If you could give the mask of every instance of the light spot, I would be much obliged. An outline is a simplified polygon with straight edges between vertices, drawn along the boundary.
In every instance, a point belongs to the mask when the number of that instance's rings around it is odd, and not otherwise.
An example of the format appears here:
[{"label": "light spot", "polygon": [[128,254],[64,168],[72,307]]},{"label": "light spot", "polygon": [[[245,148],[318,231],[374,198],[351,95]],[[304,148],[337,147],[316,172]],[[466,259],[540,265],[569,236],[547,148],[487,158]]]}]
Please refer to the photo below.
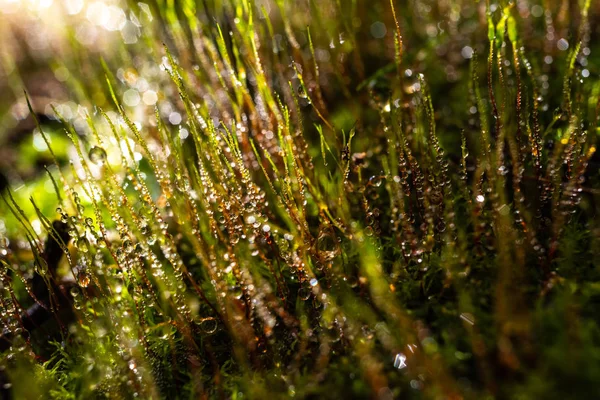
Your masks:
[{"label": "light spot", "polygon": [[63,82],[67,81],[70,76],[69,70],[67,68],[63,67],[58,67],[58,68],[54,70],[54,74],[57,80]]},{"label": "light spot", "polygon": [[109,17],[109,13],[108,8],[103,2],[98,1],[92,3],[87,7],[86,14],[86,18],[95,25],[102,26],[107,23]]},{"label": "light spot", "polygon": [[68,14],[73,15],[77,14],[82,11],[84,5],[84,1],[82,0],[64,0],[65,7],[66,9]]},{"label": "light spot", "polygon": [[34,148],[38,151],[44,151],[48,150],[47,144],[46,143],[41,133],[37,132],[37,129],[36,131],[33,135],[33,144]]},{"label": "light spot", "polygon": [[121,35],[125,44],[135,44],[138,40],[139,29],[134,23],[130,21],[126,21],[123,27],[120,29]]},{"label": "light spot", "polygon": [[542,16],[544,12],[544,8],[539,5],[534,5],[531,9],[531,13],[534,17],[538,18]]},{"label": "light spot", "polygon": [[472,47],[468,46],[464,46],[461,51],[461,55],[466,59],[471,59],[473,56],[474,51]]},{"label": "light spot", "polygon": [[569,48],[569,44],[567,40],[563,38],[561,38],[557,43],[558,50],[565,51]]},{"label": "light spot", "polygon": [[158,100],[158,96],[156,92],[152,90],[149,90],[143,93],[142,99],[145,104],[151,106],[155,104]]},{"label": "light spot", "polygon": [[141,77],[135,81],[135,88],[140,92],[145,92],[149,89],[149,85],[147,80]]},{"label": "light spot", "polygon": [[406,362],[407,357],[402,353],[398,353],[395,358],[394,363],[394,368],[401,369],[405,368],[407,367]]},{"label": "light spot", "polygon": [[179,136],[181,140],[186,140],[189,135],[189,131],[187,129],[183,128],[181,128],[179,132]]},{"label": "light spot", "polygon": [[124,103],[128,106],[133,107],[137,106],[140,102],[140,96],[138,91],[134,89],[128,89],[124,94],[123,99]]},{"label": "light spot", "polygon": [[475,319],[473,315],[469,313],[461,313],[460,316],[461,319],[471,325],[474,325],[475,321]]},{"label": "light spot", "polygon": [[41,235],[42,231],[42,225],[40,221],[41,220],[35,219],[31,221],[31,224],[36,234]]},{"label": "light spot", "polygon": [[110,31],[114,31],[121,30],[126,25],[127,21],[126,15],[122,9],[116,6],[109,6],[107,9],[108,18],[101,24],[104,28]]},{"label": "light spot", "polygon": [[477,196],[476,199],[477,202],[482,203],[485,201],[485,197],[484,196],[480,194],[480,195]]},{"label": "light spot", "polygon": [[371,25],[370,30],[372,36],[378,39],[382,38],[386,35],[387,31],[385,24],[380,21],[377,21]]},{"label": "light spot", "polygon": [[438,30],[436,26],[431,24],[426,27],[426,32],[429,37],[432,38],[436,37],[438,33]]},{"label": "light spot", "polygon": [[168,117],[170,123],[174,125],[176,125],[180,124],[182,120],[182,115],[177,112],[172,112],[171,114],[170,112],[169,119]]},{"label": "light spot", "polygon": [[87,46],[92,45],[95,41],[97,37],[98,33],[96,27],[91,23],[86,21],[82,21],[76,31],[76,39],[82,44]]}]

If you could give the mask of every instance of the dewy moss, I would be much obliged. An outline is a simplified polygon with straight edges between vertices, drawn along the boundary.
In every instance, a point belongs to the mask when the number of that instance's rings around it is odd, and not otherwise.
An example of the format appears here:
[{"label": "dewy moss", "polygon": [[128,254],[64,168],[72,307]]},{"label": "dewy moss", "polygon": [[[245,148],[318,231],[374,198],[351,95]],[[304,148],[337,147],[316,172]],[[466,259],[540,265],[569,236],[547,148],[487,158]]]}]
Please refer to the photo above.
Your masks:
[{"label": "dewy moss", "polygon": [[[5,51],[2,69],[14,92],[10,109],[0,102],[6,121],[25,109],[48,148],[18,147],[20,159],[47,166],[44,174],[29,171],[20,163],[7,167],[11,185],[3,191],[0,218],[0,320],[2,324],[0,391],[13,398],[435,398],[588,398],[600,396],[600,333],[598,322],[600,227],[598,220],[600,181],[596,151],[600,129],[599,12],[593,1],[407,2],[242,0],[82,3],[79,9],[68,1],[61,52],[35,54],[36,69],[52,71],[64,89],[45,110],[21,56]],[[2,13],[9,31],[19,34],[18,24]],[[42,46],[30,37],[24,46]]]}]

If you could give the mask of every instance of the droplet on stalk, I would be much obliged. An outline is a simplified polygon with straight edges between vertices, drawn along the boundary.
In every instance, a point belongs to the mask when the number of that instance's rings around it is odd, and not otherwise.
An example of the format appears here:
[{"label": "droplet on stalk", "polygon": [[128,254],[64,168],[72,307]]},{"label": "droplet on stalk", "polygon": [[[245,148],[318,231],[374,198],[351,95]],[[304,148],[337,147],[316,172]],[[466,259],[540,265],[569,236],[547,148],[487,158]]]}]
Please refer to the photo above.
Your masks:
[{"label": "droplet on stalk", "polygon": [[89,275],[84,271],[80,271],[78,275],[78,282],[80,286],[84,288],[88,286],[91,280],[90,279]]},{"label": "droplet on stalk", "polygon": [[90,161],[96,165],[101,166],[105,164],[106,163],[107,155],[106,151],[103,148],[98,146],[93,146],[90,150],[88,154]]},{"label": "droplet on stalk", "polygon": [[89,242],[85,236],[81,236],[77,241],[76,244],[77,248],[82,252],[87,253],[89,250],[88,245],[89,247]]},{"label": "droplet on stalk", "polygon": [[299,86],[298,89],[298,97],[302,98],[303,99],[307,99],[308,97],[308,96],[303,86]]}]

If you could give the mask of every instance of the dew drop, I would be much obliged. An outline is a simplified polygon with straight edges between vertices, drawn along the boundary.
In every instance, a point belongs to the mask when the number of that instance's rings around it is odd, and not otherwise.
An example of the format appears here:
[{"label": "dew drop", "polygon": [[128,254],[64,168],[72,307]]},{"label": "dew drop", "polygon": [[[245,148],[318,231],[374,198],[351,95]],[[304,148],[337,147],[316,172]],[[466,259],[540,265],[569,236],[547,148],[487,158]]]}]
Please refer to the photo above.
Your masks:
[{"label": "dew drop", "polygon": [[90,150],[88,154],[90,161],[95,164],[100,166],[104,164],[105,164],[107,157],[106,151],[101,147],[97,146],[93,146]]},{"label": "dew drop", "polygon": [[298,91],[298,97],[303,98],[301,99],[306,99],[308,96],[305,91],[303,86],[299,86]]},{"label": "dew drop", "polygon": [[89,243],[88,239],[84,236],[82,236],[77,240],[76,244],[77,248],[81,251],[85,253],[87,253],[89,249],[88,248]]},{"label": "dew drop", "polygon": [[217,329],[217,321],[216,319],[212,317],[207,317],[209,318],[205,318],[200,321],[200,329],[205,333],[210,334],[214,333]]},{"label": "dew drop", "polygon": [[374,176],[369,179],[370,184],[374,186],[375,187],[379,187],[382,185],[384,176]]},{"label": "dew drop", "polygon": [[78,275],[78,282],[80,286],[84,288],[87,287],[90,283],[90,278],[88,274],[84,271],[80,271]]},{"label": "dew drop", "polygon": [[97,240],[97,246],[100,248],[106,248],[106,242],[103,237],[99,237]]}]

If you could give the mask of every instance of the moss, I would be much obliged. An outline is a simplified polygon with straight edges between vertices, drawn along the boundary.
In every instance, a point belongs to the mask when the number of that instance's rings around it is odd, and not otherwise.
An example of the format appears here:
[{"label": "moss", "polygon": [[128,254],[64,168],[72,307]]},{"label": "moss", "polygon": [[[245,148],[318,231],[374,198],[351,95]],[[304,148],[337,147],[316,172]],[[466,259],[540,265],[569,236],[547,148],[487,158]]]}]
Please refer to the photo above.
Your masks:
[{"label": "moss", "polygon": [[[33,139],[11,144],[20,162],[2,168],[11,182],[0,206],[0,318],[3,328],[0,383],[15,398],[442,398],[579,398],[595,394],[600,353],[597,308],[600,292],[598,268],[598,146],[597,12],[588,2],[578,5],[502,1],[498,4],[459,2],[269,1],[122,2],[112,9],[124,24],[120,31],[82,46],[78,16],[64,17],[63,53],[38,58],[30,67],[53,71],[72,100],[47,108],[43,119],[29,72],[13,53],[5,56],[18,67],[5,70],[11,87],[20,85],[19,69],[28,92],[19,107],[29,106]],[[0,103],[8,121],[15,113]],[[111,51],[93,47],[108,41]]]}]

